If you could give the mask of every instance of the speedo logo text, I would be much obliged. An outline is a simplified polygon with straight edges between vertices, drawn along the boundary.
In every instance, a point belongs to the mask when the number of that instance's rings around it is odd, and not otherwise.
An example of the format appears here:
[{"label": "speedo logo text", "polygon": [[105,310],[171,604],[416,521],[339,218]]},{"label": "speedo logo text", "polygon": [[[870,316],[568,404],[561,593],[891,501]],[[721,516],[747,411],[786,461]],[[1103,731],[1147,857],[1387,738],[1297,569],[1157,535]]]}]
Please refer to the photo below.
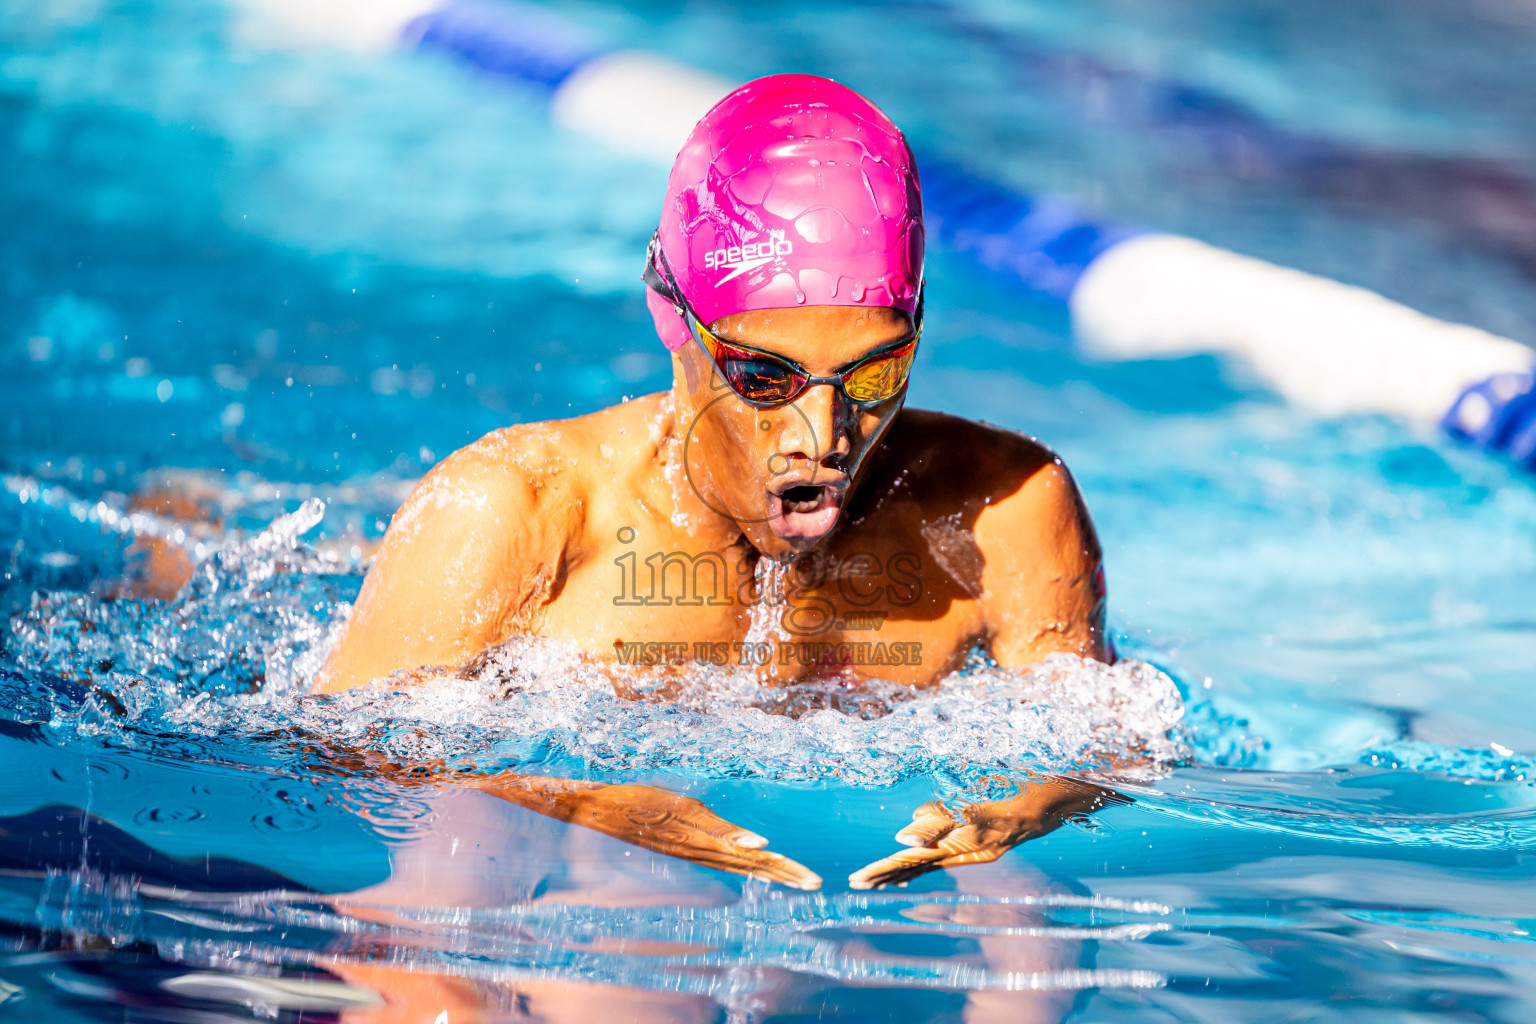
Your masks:
[{"label": "speedo logo text", "polygon": [[776,257],[791,254],[793,250],[791,242],[779,236],[761,242],[718,248],[705,254],[705,263],[707,270],[728,269],[732,271],[716,283],[717,287],[741,274],[766,264]]}]

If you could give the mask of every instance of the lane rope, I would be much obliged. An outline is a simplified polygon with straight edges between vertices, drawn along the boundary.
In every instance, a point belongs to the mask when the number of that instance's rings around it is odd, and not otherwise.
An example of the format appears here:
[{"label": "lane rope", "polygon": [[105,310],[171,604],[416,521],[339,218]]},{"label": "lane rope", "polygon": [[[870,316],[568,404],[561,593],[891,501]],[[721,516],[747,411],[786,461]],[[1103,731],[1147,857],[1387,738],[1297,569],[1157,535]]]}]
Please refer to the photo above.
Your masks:
[{"label": "lane rope", "polygon": [[[931,156],[921,161],[931,238],[1015,282],[1037,299],[1065,305],[1084,351],[1093,358],[1131,360],[1211,353],[1242,360],[1262,383],[1299,407],[1323,415],[1380,414],[1418,425],[1438,425],[1454,437],[1536,468],[1536,354],[1524,344],[1469,326],[1434,319],[1374,292],[1224,250],[1186,237],[1097,221],[1061,198],[1019,195]],[[261,34],[382,52],[400,46],[437,52],[489,73],[547,90],[552,121],[630,156],[669,164],[693,124],[733,86],[732,82],[650,53],[610,49],[592,34],[551,10],[506,0],[242,0],[264,25]]]}]

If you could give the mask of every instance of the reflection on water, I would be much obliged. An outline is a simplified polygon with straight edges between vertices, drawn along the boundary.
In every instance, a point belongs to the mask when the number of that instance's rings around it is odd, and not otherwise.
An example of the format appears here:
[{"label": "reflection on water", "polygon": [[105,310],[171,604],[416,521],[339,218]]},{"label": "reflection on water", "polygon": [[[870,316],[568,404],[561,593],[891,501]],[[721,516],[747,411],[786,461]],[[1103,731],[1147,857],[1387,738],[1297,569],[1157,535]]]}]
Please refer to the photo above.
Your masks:
[{"label": "reflection on water", "polygon": [[[1165,984],[1159,971],[1086,966],[1083,943],[1135,943],[1169,930],[1171,909],[1153,902],[1061,893],[1032,873],[993,868],[974,872],[962,893],[806,895],[749,882],[741,892],[705,883],[654,855],[466,793],[450,795],[431,833],[396,850],[393,874],[382,885],[340,896],[273,887],[258,891],[218,891],[233,878],[206,876],[187,864],[175,879],[129,855],[158,856],[105,822],[63,812],[73,832],[116,851],[118,873],[87,867],[7,870],[0,877],[0,894],[12,932],[12,955],[0,959],[0,971],[14,986],[51,986],[74,997],[166,1009],[190,1002],[349,1014],[421,1010],[505,1011],[532,999],[545,1019],[580,1021],[576,1012],[639,993],[646,1020],[707,1019],[710,1006],[755,1019],[794,1007],[816,991],[846,986],[1020,995],[998,1005],[1057,1006],[1060,994],[1095,987],[1138,988]],[[486,871],[486,862],[509,854],[530,886],[508,899],[506,872]],[[541,864],[552,871],[535,880],[529,867]],[[246,880],[273,882],[258,870]]]},{"label": "reflection on water", "polygon": [[[394,877],[380,887],[340,896],[293,890],[215,891],[188,865],[179,880],[91,869],[6,870],[0,877],[7,950],[0,958],[3,999],[136,1007],[139,1019],[175,1021],[188,1008],[249,1018],[381,1020],[486,1019],[589,1021],[620,1010],[638,1020],[757,1020],[841,1010],[859,1015],[861,993],[885,992],[882,1017],[958,1011],[965,992],[967,1019],[1058,1019],[1078,990],[1098,990],[1108,1006],[1142,1004],[1181,1020],[1216,988],[1232,1000],[1284,1001],[1296,984],[1327,984],[1311,965],[1331,961],[1357,981],[1353,1006],[1415,1004],[1423,973],[1453,965],[1526,971],[1536,960],[1530,927],[1536,906],[1523,889],[1495,907],[1453,869],[1426,865],[1362,889],[1347,858],[1274,858],[1251,880],[1244,869],[1202,871],[1201,875],[1098,879],[1094,895],[1069,893],[1033,869],[993,867],[958,877],[962,892],[807,895],[751,885],[712,890],[640,861],[615,873],[622,846],[578,829],[556,836],[544,863],[562,863],[560,880],[518,899],[443,904],[440,872],[423,872],[448,843],[492,839],[502,825],[451,812],[423,846],[397,857]],[[1135,891],[1194,892],[1204,895],[1180,907],[1136,897]],[[120,833],[104,821],[91,821],[86,831],[110,848]],[[1434,909],[1437,901],[1463,904],[1465,911]]]}]

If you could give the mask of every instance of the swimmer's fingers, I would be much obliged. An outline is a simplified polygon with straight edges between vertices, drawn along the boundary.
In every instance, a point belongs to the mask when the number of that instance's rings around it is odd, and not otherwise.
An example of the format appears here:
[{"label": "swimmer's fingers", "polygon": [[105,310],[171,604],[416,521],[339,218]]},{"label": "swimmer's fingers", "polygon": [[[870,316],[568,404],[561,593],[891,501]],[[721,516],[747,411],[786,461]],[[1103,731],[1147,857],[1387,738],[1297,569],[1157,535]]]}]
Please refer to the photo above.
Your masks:
[{"label": "swimmer's fingers", "polygon": [[1087,814],[1112,803],[1126,802],[1124,797],[1098,786],[1070,779],[1046,778],[1035,780],[1007,799],[965,806],[958,816],[936,803],[926,804],[913,814],[914,821],[896,836],[902,843],[923,843],[874,863],[849,877],[853,888],[872,888],[892,884],[903,884],[924,872],[993,861],[1015,846],[1052,831],[1072,814]]},{"label": "swimmer's fingers", "polygon": [[936,848],[914,848],[899,852],[870,864],[849,876],[849,884],[852,889],[859,890],[874,889],[893,884],[901,885],[922,874],[936,869],[937,862],[947,855]]},{"label": "swimmer's fingers", "polygon": [[913,821],[896,833],[895,840],[913,849],[897,853],[871,864],[850,876],[850,885],[856,889],[876,888],[891,884],[904,884],[912,878],[940,867],[944,859],[958,852],[944,846],[943,842],[962,827],[962,821],[939,800],[931,800],[913,811]]},{"label": "swimmer's fingers", "polygon": [[894,884],[902,885],[927,872],[995,860],[1011,847],[1007,845],[984,842],[981,831],[975,825],[965,825],[953,829],[933,845],[903,850],[877,861],[850,875],[848,884],[855,889],[872,889]]},{"label": "swimmer's fingers", "polygon": [[902,829],[895,836],[896,841],[904,845],[914,847],[928,847],[959,825],[961,821],[937,799],[922,805],[913,812],[913,822]]},{"label": "swimmer's fingers", "polygon": [[645,786],[610,786],[581,792],[569,820],[642,847],[708,867],[772,881],[799,889],[819,889],[821,878],[797,862],[762,849],[768,840],[719,817],[696,799]]},{"label": "swimmer's fingers", "polygon": [[781,884],[793,888],[810,891],[818,890],[823,882],[820,876],[794,861],[779,854],[763,850],[715,850],[705,846],[692,846],[682,849],[652,847],[659,851],[688,860],[699,865]]}]

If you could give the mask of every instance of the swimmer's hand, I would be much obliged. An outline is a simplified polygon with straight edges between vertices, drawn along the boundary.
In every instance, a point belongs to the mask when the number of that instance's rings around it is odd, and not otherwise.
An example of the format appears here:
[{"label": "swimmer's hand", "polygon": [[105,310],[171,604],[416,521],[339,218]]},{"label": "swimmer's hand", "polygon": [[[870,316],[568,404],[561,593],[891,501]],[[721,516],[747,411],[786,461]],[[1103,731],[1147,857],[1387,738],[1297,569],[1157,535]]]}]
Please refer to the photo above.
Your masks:
[{"label": "swimmer's hand", "polygon": [[1048,778],[1029,783],[1019,794],[1004,800],[968,805],[957,815],[935,799],[914,810],[912,823],[897,833],[895,839],[909,848],[870,864],[848,877],[852,889],[873,889],[893,884],[902,885],[929,871],[990,862],[1019,844],[1055,830],[1070,816],[1090,813],[1109,804],[1127,802],[1127,798],[1098,786],[1070,779]]},{"label": "swimmer's hand", "polygon": [[472,783],[505,799],[556,818],[594,830],[635,845],[707,867],[770,881],[803,890],[818,890],[823,879],[799,863],[764,849],[769,840],[720,818],[699,800],[653,787],[640,785],[612,785],[523,777],[501,782],[486,780]]}]

